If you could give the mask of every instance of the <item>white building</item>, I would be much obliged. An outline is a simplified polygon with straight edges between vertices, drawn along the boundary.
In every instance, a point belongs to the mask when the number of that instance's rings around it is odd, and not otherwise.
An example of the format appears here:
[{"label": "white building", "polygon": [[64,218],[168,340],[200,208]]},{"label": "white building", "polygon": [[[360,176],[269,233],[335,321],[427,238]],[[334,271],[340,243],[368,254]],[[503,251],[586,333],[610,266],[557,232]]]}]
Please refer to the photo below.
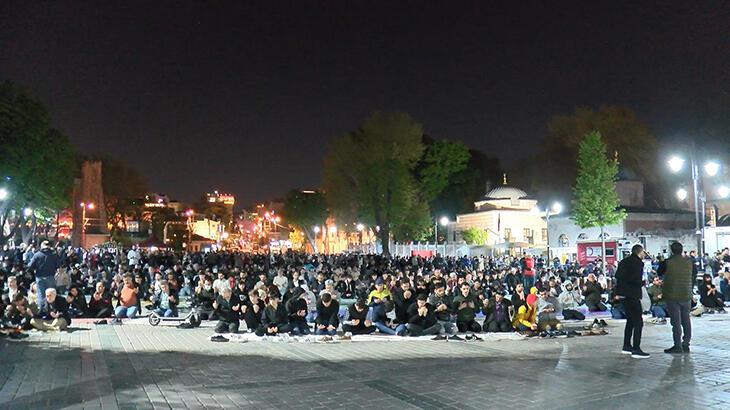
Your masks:
[{"label": "white building", "polygon": [[491,190],[485,196],[475,203],[475,212],[456,216],[456,221],[449,223],[447,228],[448,234],[447,241],[451,243],[463,242],[462,235],[463,231],[470,228],[476,228],[487,232],[487,247],[493,249],[497,253],[520,253],[524,251],[532,253],[540,253],[545,251],[547,238],[547,226],[542,213],[536,211],[538,201],[529,197],[526,192],[518,188],[507,186],[506,175],[502,185]]}]

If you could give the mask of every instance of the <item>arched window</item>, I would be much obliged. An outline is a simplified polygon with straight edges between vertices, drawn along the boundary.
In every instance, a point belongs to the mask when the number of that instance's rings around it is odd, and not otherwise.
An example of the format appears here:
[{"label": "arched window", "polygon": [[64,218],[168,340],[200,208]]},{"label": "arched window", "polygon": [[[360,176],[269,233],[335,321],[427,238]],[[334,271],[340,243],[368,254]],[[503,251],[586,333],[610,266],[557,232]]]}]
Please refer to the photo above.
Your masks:
[{"label": "arched window", "polygon": [[602,239],[607,239],[611,236],[606,232],[602,233],[604,234],[599,234],[598,238],[599,240]]},{"label": "arched window", "polygon": [[577,238],[577,240],[584,240],[588,238],[586,233],[580,233]]}]

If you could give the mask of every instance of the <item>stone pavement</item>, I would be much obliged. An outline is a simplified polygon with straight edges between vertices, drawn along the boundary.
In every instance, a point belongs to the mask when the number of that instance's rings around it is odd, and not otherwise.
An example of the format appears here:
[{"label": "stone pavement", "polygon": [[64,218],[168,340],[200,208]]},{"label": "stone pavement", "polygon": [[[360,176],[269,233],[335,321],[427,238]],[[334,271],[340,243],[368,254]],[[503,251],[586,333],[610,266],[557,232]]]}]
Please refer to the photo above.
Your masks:
[{"label": "stone pavement", "polygon": [[636,360],[618,353],[623,323],[611,322],[611,335],[562,339],[468,342],[405,341],[345,342],[334,344],[283,344],[266,342],[210,343],[211,329],[202,328],[190,330],[136,324],[98,326],[84,325],[71,333],[34,334],[23,341],[0,340],[0,408],[102,408],[106,409],[161,408],[287,408],[416,408],[439,409],[532,408],[559,409],[730,408],[730,315],[712,315],[693,319],[695,334],[691,356],[670,356],[660,351],[671,344],[670,326],[646,325],[643,349],[653,354],[648,360]]}]

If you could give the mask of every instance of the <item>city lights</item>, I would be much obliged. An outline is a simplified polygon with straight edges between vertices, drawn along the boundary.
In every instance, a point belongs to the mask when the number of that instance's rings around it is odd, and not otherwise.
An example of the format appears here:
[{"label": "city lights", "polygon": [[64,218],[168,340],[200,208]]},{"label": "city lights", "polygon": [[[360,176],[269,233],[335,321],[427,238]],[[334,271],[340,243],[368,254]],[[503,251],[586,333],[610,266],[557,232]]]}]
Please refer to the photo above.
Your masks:
[{"label": "city lights", "polygon": [[9,192],[4,188],[0,188],[0,200],[4,200],[8,198],[9,196]]},{"label": "city lights", "polygon": [[442,216],[439,221],[439,223],[443,226],[447,226],[449,223],[450,222],[448,217],[444,216]]},{"label": "city lights", "polygon": [[358,223],[356,226],[356,229],[359,231],[363,231],[365,227],[364,226],[362,223]]},{"label": "city lights", "polygon": [[714,161],[709,161],[704,165],[704,169],[706,174],[711,177],[717,175],[720,169],[720,164]]},{"label": "city lights", "polygon": [[687,189],[681,188],[676,191],[677,198],[681,201],[683,201],[687,199],[688,195]]},{"label": "city lights", "polygon": [[673,173],[674,172],[679,172],[683,167],[685,160],[677,156],[673,156],[669,159],[668,164]]},{"label": "city lights", "polygon": [[33,209],[29,208],[25,208],[23,211],[23,213],[25,217],[29,217],[33,215]]},{"label": "city lights", "polygon": [[718,193],[721,198],[728,198],[729,195],[730,197],[730,188],[726,187],[728,186],[723,185],[718,188]]}]

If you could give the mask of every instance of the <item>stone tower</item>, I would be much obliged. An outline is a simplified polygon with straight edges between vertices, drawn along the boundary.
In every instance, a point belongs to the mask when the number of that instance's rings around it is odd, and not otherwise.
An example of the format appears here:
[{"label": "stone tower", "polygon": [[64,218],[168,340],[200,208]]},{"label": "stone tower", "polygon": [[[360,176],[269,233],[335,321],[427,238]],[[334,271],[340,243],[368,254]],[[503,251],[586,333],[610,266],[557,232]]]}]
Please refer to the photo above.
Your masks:
[{"label": "stone tower", "polygon": [[102,162],[94,160],[83,161],[80,178],[75,178],[73,190],[73,232],[72,239],[73,246],[81,246],[82,230],[82,219],[83,211],[80,203],[89,204],[93,204],[93,209],[86,208],[86,217],[88,222],[86,226],[86,236],[96,236],[100,234],[104,235],[108,233],[106,213],[103,190],[102,179]]}]

